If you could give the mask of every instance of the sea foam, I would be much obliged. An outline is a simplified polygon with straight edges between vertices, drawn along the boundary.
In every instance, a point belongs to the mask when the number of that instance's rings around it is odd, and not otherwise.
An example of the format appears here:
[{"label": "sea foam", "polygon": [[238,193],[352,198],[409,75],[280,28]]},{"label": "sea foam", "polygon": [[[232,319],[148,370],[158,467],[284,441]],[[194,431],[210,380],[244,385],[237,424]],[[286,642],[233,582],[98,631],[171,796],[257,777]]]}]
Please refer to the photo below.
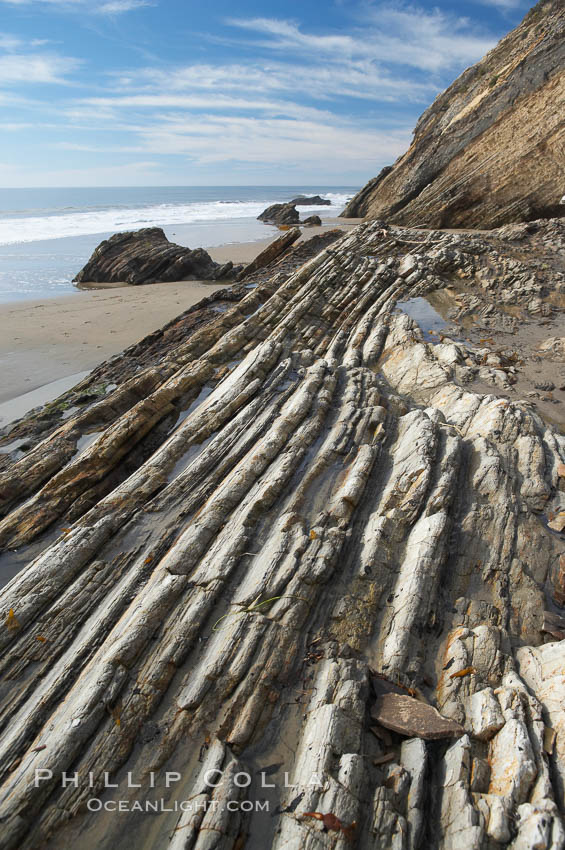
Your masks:
[{"label": "sea foam", "polygon": [[[181,204],[160,204],[126,208],[120,207],[68,213],[63,212],[40,216],[24,216],[0,218],[0,245],[7,245],[68,237],[120,232],[148,227],[224,221],[249,218],[254,219],[269,205],[273,202],[272,198],[261,201],[218,201]],[[337,216],[343,209],[349,196],[344,194],[328,193],[324,196],[331,201],[331,206],[296,206],[302,216],[316,212],[324,216]]]}]

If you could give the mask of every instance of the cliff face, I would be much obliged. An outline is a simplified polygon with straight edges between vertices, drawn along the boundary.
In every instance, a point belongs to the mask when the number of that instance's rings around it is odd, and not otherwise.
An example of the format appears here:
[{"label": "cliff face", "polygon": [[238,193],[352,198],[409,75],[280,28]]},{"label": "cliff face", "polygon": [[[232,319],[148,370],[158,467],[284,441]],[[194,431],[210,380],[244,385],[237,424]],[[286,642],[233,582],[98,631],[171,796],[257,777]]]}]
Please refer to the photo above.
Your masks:
[{"label": "cliff face", "polygon": [[413,226],[491,228],[507,223],[563,215],[565,207],[558,202],[564,193],[565,135],[565,3],[561,0],[542,0],[526,16],[524,21],[478,63],[465,71],[423,114],[417,124],[412,145],[387,174],[382,172],[356,195],[343,213],[344,217],[382,218],[393,223]]}]

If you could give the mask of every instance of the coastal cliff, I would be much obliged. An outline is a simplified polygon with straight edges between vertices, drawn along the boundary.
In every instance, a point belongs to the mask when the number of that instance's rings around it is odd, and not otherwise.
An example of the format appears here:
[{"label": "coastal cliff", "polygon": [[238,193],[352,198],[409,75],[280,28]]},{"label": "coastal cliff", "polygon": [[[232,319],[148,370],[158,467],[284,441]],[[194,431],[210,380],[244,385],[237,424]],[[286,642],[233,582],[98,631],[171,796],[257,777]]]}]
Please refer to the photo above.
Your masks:
[{"label": "coastal cliff", "polygon": [[[527,368],[523,328],[539,333],[534,368],[565,374],[562,307],[565,285],[565,221],[553,219],[474,235],[405,229],[374,222],[298,245],[233,289],[217,292],[164,329],[101,366],[45,416],[34,413],[0,441],[6,461],[1,478],[0,567],[21,571],[1,590],[0,848],[110,848],[328,850],[339,847],[462,850],[502,847],[560,850],[564,847],[565,701],[565,437],[540,416],[541,404],[559,410],[552,392],[524,393],[520,383]],[[445,320],[433,328],[409,314],[426,303],[443,311]],[[143,807],[164,800],[157,816]],[[104,809],[119,799],[125,809]]]},{"label": "coastal cliff", "polygon": [[378,218],[398,225],[457,228],[490,228],[509,223],[565,214],[565,207],[559,203],[565,192],[564,175],[565,151],[565,5],[562,0],[541,0],[526,16],[522,23],[480,61],[468,69],[423,113],[416,126],[411,147],[397,162],[371,181],[350,202],[342,216]]}]

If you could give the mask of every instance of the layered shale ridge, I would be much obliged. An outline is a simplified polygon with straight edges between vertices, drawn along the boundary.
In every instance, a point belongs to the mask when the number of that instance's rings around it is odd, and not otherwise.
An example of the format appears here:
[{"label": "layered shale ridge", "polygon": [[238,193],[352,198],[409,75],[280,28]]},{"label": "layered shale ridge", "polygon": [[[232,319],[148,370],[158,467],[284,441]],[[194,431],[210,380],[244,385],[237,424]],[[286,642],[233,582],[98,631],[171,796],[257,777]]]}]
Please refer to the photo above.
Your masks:
[{"label": "layered shale ridge", "polygon": [[417,123],[411,147],[392,167],[385,169],[354,197],[342,215],[348,217],[382,218],[391,223],[408,226],[490,228],[509,223],[563,215],[565,207],[559,203],[564,193],[565,135],[565,5],[562,0],[541,0],[526,16],[523,22],[479,62],[465,71],[423,114]]},{"label": "layered shale ridge", "polygon": [[[565,700],[565,437],[538,414],[535,400],[516,394],[524,353],[513,348],[514,333],[528,323],[561,322],[565,291],[565,222],[555,219],[472,235],[389,227],[378,221],[361,225],[309,257],[301,255],[245,278],[236,295],[209,302],[208,312],[136,350],[102,367],[56,425],[40,429],[36,414],[0,441],[5,457],[1,479],[0,569],[21,568],[1,592],[1,848],[166,848],[170,850],[347,848],[552,848],[564,847]],[[504,351],[468,341],[468,318],[505,328]],[[164,798],[166,810],[88,811],[89,798],[133,804]],[[445,311],[445,328],[420,327],[409,311],[424,302]],[[563,337],[552,329],[554,342],[538,356],[563,367]],[[100,395],[93,382],[105,371],[116,378]],[[173,805],[183,800],[201,804],[182,811]],[[270,811],[255,811],[256,800],[268,800]],[[252,805],[227,812],[225,801]],[[61,772],[78,779],[61,785]]]}]

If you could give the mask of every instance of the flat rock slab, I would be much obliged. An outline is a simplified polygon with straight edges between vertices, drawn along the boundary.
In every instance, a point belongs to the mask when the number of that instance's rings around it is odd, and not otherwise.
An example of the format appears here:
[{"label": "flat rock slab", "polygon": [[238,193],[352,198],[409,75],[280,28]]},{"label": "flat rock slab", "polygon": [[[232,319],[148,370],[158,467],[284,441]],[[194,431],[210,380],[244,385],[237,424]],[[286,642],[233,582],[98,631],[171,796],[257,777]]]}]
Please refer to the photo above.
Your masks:
[{"label": "flat rock slab", "polygon": [[464,734],[464,729],[460,724],[443,716],[433,707],[409,696],[392,693],[385,693],[380,697],[371,711],[371,717],[386,728],[406,737],[416,737],[428,740],[434,740],[459,737]]}]

